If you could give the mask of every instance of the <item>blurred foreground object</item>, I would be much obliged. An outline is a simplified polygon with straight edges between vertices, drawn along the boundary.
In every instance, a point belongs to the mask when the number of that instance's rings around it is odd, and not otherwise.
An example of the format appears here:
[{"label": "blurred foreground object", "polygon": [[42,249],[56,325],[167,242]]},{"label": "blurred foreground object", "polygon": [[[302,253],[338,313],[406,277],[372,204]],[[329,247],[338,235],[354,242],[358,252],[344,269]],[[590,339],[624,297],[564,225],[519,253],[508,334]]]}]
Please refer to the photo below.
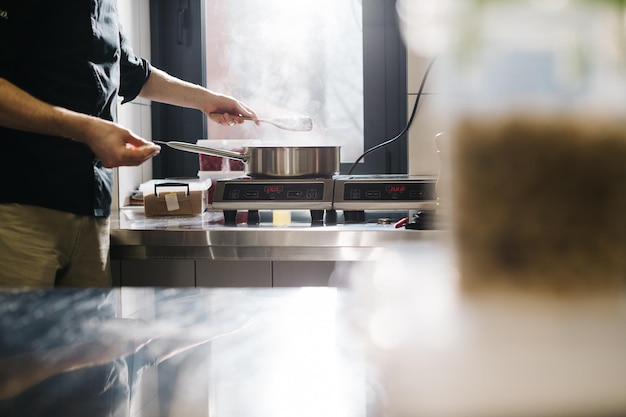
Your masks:
[{"label": "blurred foreground object", "polygon": [[[623,2],[603,1],[449,0],[436,7],[429,1],[417,1],[415,7],[401,1],[398,10],[406,10],[406,40],[415,51],[427,53],[427,27],[437,28],[432,52],[440,57],[441,88],[448,103],[444,110],[449,118],[451,162],[451,214],[462,281],[465,289],[484,290],[500,286],[559,294],[623,290],[626,282],[626,145],[626,38]],[[409,21],[428,15],[417,10],[432,11],[432,20]]]},{"label": "blurred foreground object", "polygon": [[373,266],[364,267],[355,280],[353,318],[361,330],[371,364],[379,382],[377,397],[385,399],[385,415],[392,417],[410,416],[433,417],[605,417],[626,415],[626,295],[605,293],[592,296],[554,297],[545,293],[512,291],[467,292],[460,287],[453,254],[445,242],[430,241],[412,245],[391,253]]}]

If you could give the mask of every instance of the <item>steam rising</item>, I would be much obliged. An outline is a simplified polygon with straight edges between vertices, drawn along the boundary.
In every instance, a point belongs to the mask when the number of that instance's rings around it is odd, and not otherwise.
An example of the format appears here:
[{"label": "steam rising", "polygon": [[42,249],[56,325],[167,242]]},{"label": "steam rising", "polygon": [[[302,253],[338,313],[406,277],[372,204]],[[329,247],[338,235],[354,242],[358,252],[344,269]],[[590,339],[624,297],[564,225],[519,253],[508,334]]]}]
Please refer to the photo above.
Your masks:
[{"label": "steam rising", "polygon": [[252,106],[261,118],[273,119],[306,115],[312,119],[312,130],[308,132],[293,132],[281,130],[271,125],[256,126],[249,122],[229,129],[209,123],[208,139],[258,139],[269,145],[306,146],[341,146],[342,161],[355,160],[362,151],[363,141],[362,13],[360,0],[308,0],[295,2],[288,0],[270,0],[266,1],[246,0],[237,2],[206,1],[206,28],[207,84],[209,88],[236,96]]}]

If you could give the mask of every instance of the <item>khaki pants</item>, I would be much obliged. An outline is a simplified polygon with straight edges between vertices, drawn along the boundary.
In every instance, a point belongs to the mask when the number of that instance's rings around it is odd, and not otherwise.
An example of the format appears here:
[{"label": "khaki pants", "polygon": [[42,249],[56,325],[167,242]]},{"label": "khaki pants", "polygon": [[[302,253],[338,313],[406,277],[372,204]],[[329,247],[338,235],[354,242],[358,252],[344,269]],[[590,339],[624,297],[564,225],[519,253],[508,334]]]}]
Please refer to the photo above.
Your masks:
[{"label": "khaki pants", "polygon": [[110,287],[112,283],[109,258],[110,239],[109,234],[109,218],[98,218],[67,213],[39,207],[15,204],[0,204],[0,288],[41,288],[64,287]]}]

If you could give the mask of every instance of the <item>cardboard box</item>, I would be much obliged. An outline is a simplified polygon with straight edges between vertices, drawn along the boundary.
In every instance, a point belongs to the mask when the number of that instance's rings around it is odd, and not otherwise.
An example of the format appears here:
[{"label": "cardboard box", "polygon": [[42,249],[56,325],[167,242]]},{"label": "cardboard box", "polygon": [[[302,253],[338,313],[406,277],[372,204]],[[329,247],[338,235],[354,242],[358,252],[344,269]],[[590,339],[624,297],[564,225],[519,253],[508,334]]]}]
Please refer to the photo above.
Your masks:
[{"label": "cardboard box", "polygon": [[143,193],[145,215],[149,217],[161,216],[198,215],[207,210],[210,205],[210,191],[212,187],[212,183],[211,179],[186,179],[184,180],[152,180],[141,185],[140,189]]}]

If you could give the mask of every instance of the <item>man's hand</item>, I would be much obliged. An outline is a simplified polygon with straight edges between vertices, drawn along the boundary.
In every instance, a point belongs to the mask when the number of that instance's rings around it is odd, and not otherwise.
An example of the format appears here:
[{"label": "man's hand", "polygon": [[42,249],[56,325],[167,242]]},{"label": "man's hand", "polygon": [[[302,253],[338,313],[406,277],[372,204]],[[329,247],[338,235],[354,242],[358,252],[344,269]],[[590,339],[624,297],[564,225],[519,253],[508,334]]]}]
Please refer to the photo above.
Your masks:
[{"label": "man's hand", "polygon": [[202,111],[213,121],[224,126],[230,126],[243,123],[245,119],[254,120],[259,124],[257,114],[250,108],[243,103],[229,96],[228,96],[207,92],[206,96],[207,99],[203,108],[202,106]]},{"label": "man's hand", "polygon": [[158,154],[161,148],[157,145],[151,142],[141,138],[129,130],[111,122],[98,119],[91,121],[90,126],[87,130],[85,136],[77,139],[88,145],[104,166],[109,168],[121,166],[134,166],[139,165]]}]

